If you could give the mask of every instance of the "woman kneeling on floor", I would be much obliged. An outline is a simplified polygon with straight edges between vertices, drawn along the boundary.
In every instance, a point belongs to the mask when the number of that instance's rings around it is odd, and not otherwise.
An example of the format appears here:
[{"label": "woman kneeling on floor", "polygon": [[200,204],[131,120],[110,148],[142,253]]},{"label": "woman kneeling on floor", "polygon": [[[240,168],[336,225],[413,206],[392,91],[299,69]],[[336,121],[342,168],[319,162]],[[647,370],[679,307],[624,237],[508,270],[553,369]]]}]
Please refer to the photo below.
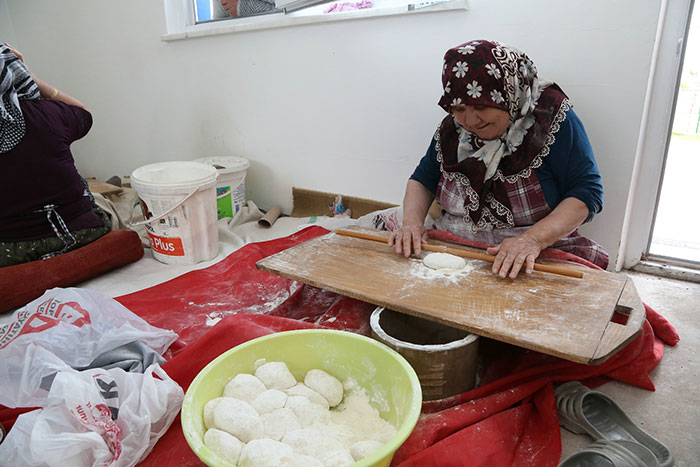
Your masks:
[{"label": "woman kneeling on floor", "polygon": [[396,251],[407,255],[421,252],[421,241],[427,239],[425,221],[432,200],[437,200],[443,212],[436,220],[433,227],[471,241],[495,246],[487,250],[495,257],[492,272],[502,277],[516,277],[521,268],[530,274],[541,251],[550,246],[579,256],[606,269],[609,255],[596,243],[579,235],[575,229],[601,211],[603,193],[600,175],[584,127],[574,112],[567,96],[555,83],[539,79],[534,64],[526,54],[497,42],[479,40],[465,43],[446,51],[442,72],[443,94],[438,103],[447,113],[435,133],[428,150],[408,182],[404,199],[402,219],[383,219],[383,224],[393,231],[389,241]]}]

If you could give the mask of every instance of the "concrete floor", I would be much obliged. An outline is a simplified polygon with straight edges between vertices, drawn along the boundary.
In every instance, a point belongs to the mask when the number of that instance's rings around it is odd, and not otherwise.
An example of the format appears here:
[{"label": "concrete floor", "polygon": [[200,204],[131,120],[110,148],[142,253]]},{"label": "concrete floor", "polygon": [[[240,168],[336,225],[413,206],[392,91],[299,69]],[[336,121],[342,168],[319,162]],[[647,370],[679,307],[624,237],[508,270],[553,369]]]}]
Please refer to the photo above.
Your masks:
[{"label": "concrete floor", "polygon": [[[663,360],[650,374],[657,391],[652,392],[623,383],[611,382],[596,389],[614,399],[631,419],[646,431],[668,446],[676,461],[674,466],[700,466],[700,361],[700,284],[655,276],[626,270],[627,275],[632,278],[642,300],[664,316],[675,326],[680,335],[680,342],[674,347],[665,346]],[[562,429],[562,459],[590,444],[593,440],[585,435],[576,435]]]}]

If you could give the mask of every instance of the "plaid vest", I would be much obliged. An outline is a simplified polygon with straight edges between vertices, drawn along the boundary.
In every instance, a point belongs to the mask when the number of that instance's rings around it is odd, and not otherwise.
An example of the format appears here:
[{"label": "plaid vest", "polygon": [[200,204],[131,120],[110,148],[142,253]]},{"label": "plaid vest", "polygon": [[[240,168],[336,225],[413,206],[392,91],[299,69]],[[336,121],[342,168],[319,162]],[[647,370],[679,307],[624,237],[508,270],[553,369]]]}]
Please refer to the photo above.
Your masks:
[{"label": "plaid vest", "polygon": [[[463,185],[457,180],[448,180],[443,173],[438,188],[438,201],[443,210],[442,214],[435,222],[435,227],[471,241],[493,245],[501,243],[504,239],[522,234],[532,225],[547,216],[551,212],[534,169],[528,178],[519,178],[513,183],[504,181],[512,213],[512,227],[487,230],[478,230],[467,213],[464,201],[467,193]],[[599,244],[578,234],[577,230],[550,246],[576,255],[594,263],[604,269],[607,268],[609,260],[608,255]]]}]

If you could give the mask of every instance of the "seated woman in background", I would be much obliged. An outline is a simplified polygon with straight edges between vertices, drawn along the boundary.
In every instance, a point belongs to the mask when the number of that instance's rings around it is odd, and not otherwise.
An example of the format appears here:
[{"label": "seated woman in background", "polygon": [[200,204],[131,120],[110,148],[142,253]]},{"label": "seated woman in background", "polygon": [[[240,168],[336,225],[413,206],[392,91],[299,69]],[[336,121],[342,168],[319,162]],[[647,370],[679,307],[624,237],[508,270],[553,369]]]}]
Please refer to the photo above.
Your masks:
[{"label": "seated woman in background", "polygon": [[211,0],[211,18],[214,19],[234,18],[264,14],[276,11],[275,0]]},{"label": "seated woman in background", "polygon": [[6,44],[0,47],[0,267],[53,257],[96,240],[111,230],[111,223],[107,215],[95,205],[86,183],[78,173],[70,149],[71,143],[87,134],[92,124],[92,116],[81,102],[31,75],[25,66],[21,54]]},{"label": "seated woman in background", "polygon": [[533,271],[535,260],[544,248],[551,247],[575,254],[604,268],[608,266],[608,255],[598,244],[578,234],[576,229],[602,210],[603,189],[597,165],[583,125],[574,112],[566,95],[554,82],[539,80],[534,63],[522,52],[495,42],[481,40],[468,42],[447,51],[444,57],[442,80],[444,92],[439,104],[448,114],[439,125],[428,150],[408,182],[403,205],[402,225],[391,233],[389,242],[399,254],[421,253],[421,240],[427,239],[425,219],[434,198],[440,204],[443,213],[435,220],[435,228],[472,241],[494,245],[486,251],[495,256],[492,272],[502,277],[515,278],[523,266],[528,274]]}]

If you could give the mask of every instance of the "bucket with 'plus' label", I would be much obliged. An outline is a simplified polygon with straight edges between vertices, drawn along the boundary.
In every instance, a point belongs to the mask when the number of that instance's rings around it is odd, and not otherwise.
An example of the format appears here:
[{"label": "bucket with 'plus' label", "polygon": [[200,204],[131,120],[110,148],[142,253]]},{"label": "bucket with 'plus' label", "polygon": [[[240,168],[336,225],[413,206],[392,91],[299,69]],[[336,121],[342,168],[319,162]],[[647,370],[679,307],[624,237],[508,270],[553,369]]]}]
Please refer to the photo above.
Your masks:
[{"label": "bucket with 'plus' label", "polygon": [[173,161],[146,165],[135,170],[131,175],[131,186],[138,192],[145,221],[138,224],[145,224],[154,258],[166,264],[193,264],[214,258],[219,251],[216,205],[216,183],[218,174],[214,166],[192,161]]}]

